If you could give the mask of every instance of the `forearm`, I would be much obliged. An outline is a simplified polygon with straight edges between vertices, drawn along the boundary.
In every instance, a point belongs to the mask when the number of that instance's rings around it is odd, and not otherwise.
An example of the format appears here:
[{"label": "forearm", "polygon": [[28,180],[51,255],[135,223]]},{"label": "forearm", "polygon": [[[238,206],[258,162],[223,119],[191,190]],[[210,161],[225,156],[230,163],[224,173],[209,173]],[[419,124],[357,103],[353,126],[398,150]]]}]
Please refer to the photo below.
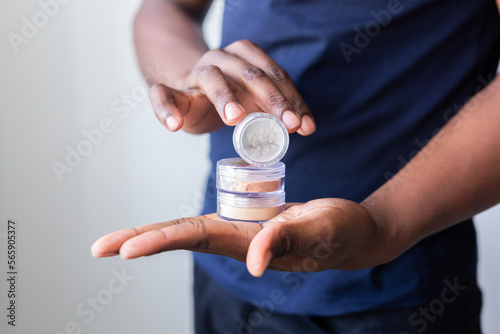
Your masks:
[{"label": "forearm", "polygon": [[[186,77],[191,71],[193,67],[207,50],[199,24],[171,0],[145,0],[136,17],[134,24],[134,37],[139,64],[149,84],[160,82],[170,87],[180,89]],[[188,6],[198,6],[197,11],[202,13],[211,1],[183,1]]]},{"label": "forearm", "polygon": [[366,199],[363,203],[378,224],[393,237],[394,247],[399,251],[403,251],[424,238],[470,217],[500,202],[500,79],[498,76],[493,82],[469,101],[445,127],[402,169],[390,180]]}]

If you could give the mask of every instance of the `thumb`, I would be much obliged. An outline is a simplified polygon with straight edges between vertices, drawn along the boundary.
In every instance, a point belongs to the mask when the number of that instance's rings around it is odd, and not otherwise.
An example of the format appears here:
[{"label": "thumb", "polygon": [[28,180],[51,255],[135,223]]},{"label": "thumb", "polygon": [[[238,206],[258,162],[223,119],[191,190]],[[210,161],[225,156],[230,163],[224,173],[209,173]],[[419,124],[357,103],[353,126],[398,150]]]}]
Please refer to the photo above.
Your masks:
[{"label": "thumb", "polygon": [[248,249],[246,261],[248,272],[255,277],[260,277],[268,266],[274,256],[272,251],[273,245],[279,237],[279,232],[277,228],[269,228],[265,228],[258,233],[251,242]]},{"label": "thumb", "polygon": [[183,117],[188,111],[191,104],[191,96],[183,92],[166,86],[162,84],[154,84],[150,90],[150,100],[154,111],[159,121],[170,131],[176,131],[183,127]]},{"label": "thumb", "polygon": [[294,234],[289,231],[287,223],[291,221],[295,218],[295,208],[294,206],[273,219],[263,224],[263,229],[254,237],[249,246],[246,259],[247,268],[250,274],[256,277],[260,277],[269,265],[272,259],[289,254],[295,250],[297,243]]}]

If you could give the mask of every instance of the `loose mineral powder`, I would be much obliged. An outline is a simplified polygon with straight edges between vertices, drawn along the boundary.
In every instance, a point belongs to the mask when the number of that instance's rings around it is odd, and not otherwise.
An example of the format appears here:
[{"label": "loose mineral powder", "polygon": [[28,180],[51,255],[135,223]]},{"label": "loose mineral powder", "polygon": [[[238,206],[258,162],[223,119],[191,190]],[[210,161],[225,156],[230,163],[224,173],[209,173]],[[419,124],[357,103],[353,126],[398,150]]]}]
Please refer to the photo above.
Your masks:
[{"label": "loose mineral powder", "polygon": [[288,130],[278,118],[269,114],[261,112],[255,112],[247,115],[244,120],[237,125],[233,133],[233,144],[237,152],[242,159],[251,164],[258,165],[271,165],[281,160],[288,148],[289,140]]},{"label": "loose mineral powder", "polygon": [[285,197],[285,193],[282,191],[278,192],[254,194],[250,195],[225,192],[218,190],[218,215],[224,219],[260,222],[269,220],[284,211]]},{"label": "loose mineral powder", "polygon": [[241,193],[262,193],[273,192],[283,190],[284,186],[285,166],[281,161],[270,166],[255,166],[247,163],[240,158],[231,158],[218,161],[217,166],[217,188],[225,191]]},{"label": "loose mineral powder", "polygon": [[253,222],[264,222],[269,220],[280,214],[283,210],[282,206],[278,207],[262,208],[242,208],[218,203],[218,212],[219,216],[228,220],[248,221]]}]

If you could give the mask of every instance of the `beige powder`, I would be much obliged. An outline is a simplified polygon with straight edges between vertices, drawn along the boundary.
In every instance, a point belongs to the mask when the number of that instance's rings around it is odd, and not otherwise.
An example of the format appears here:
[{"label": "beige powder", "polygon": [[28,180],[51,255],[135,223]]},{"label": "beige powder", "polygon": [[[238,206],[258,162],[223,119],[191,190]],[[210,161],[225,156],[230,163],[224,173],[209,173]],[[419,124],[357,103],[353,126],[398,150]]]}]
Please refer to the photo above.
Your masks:
[{"label": "beige powder", "polygon": [[255,193],[272,192],[280,190],[281,186],[281,180],[277,180],[267,181],[245,181],[235,180],[231,187],[230,187],[229,191],[249,193]]},{"label": "beige powder", "polygon": [[236,207],[219,203],[218,213],[222,216],[231,219],[247,221],[266,221],[271,219],[283,212],[284,206],[273,207],[263,208],[244,208]]}]

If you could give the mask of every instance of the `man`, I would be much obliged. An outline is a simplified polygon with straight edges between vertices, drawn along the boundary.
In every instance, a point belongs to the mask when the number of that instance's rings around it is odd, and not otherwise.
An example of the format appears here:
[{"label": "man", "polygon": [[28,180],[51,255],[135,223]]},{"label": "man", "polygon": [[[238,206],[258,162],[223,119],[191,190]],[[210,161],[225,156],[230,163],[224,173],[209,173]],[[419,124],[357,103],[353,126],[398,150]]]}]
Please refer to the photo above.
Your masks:
[{"label": "man", "polygon": [[[500,202],[500,78],[494,78],[500,52],[500,20],[494,0],[456,2],[451,0],[389,1],[288,0],[230,1],[226,2],[221,49],[207,51],[199,27],[210,1],[194,0],[189,1],[145,0],[135,20],[135,36],[139,61],[152,87],[151,100],[158,119],[171,131],[183,130],[193,133],[211,133],[211,161],[236,156],[231,142],[232,128],[250,112],[268,112],[280,118],[291,133],[289,150],[283,161],[287,167],[287,201],[306,204],[290,205],[283,214],[264,224],[225,222],[213,214],[119,231],[100,239],[93,247],[94,256],[120,255],[127,259],[175,249],[189,249],[195,252],[195,318],[198,333],[480,333],[479,316],[482,297],[476,283],[477,250],[472,216]],[[207,189],[205,213],[215,212],[214,168]]]}]

